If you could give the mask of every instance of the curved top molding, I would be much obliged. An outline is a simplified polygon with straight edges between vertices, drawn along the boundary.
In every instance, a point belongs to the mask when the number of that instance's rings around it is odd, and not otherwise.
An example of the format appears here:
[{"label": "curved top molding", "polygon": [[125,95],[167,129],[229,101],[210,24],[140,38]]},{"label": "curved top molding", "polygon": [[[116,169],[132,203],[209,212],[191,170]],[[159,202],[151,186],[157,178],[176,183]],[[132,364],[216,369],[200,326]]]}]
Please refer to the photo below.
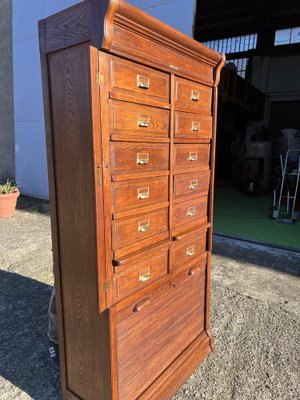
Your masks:
[{"label": "curved top molding", "polygon": [[[39,23],[40,34],[43,39],[42,51],[49,53],[74,45],[86,42],[90,42],[95,47],[119,55],[125,56],[171,71],[177,70],[179,74],[185,74],[202,80],[209,85],[213,85],[216,77],[211,71],[222,62],[222,55],[212,50],[147,14],[132,6],[123,0],[85,0],[72,7],[49,17]],[[158,51],[163,52],[164,56],[159,57],[149,50],[151,46]],[[178,65],[173,63],[174,55],[182,57],[182,63]],[[165,58],[165,64],[158,64],[161,58]],[[202,65],[197,67],[196,62]],[[211,74],[207,73],[210,69]]]},{"label": "curved top molding", "polygon": [[177,52],[187,54],[210,64],[215,65],[219,63],[221,59],[221,55],[187,36],[155,18],[132,6],[123,0],[111,0],[108,7],[108,11],[105,18],[105,25],[108,27],[105,31],[105,36],[101,47],[107,50],[111,50],[111,46],[114,24],[122,26],[154,39],[155,41],[168,47],[172,47]]}]

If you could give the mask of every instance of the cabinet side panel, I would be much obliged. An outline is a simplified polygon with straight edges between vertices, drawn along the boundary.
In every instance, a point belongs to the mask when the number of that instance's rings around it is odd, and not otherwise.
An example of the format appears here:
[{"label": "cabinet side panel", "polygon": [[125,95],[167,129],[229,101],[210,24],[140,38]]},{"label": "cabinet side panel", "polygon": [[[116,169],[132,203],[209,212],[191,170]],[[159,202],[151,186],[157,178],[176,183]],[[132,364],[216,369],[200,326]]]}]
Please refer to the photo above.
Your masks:
[{"label": "cabinet side panel", "polygon": [[57,195],[57,228],[60,258],[60,271],[62,291],[62,305],[64,321],[64,327],[67,387],[72,392],[84,400],[111,399],[108,311],[98,314],[97,234],[96,229],[94,174],[94,159],[90,80],[89,47],[86,43],[50,54],[48,58],[52,115],[53,154]]}]

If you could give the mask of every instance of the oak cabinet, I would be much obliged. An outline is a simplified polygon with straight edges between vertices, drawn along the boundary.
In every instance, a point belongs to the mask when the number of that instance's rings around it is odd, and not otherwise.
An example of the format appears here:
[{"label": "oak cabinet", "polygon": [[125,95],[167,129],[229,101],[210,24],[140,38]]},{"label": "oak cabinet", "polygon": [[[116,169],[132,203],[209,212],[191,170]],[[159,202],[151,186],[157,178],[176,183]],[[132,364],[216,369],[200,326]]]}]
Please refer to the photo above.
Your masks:
[{"label": "oak cabinet", "polygon": [[62,393],[64,399],[101,400],[170,399],[199,364],[214,349],[209,320],[214,168],[217,102],[217,88],[224,57],[127,4],[122,0],[86,0],[39,23],[51,209],[51,219],[60,344]]}]

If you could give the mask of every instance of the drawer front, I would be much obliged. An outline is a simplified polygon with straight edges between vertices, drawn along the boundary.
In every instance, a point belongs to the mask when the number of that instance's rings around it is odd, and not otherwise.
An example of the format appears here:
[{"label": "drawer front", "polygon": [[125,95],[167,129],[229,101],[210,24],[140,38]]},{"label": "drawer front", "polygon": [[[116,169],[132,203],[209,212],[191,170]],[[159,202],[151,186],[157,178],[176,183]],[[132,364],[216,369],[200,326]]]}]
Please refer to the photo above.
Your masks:
[{"label": "drawer front", "polygon": [[147,106],[138,105],[124,102],[112,101],[110,109],[111,113],[111,135],[113,139],[116,136],[121,137],[123,141],[127,137],[136,137],[137,139],[144,140],[147,138],[155,138],[158,140],[161,138],[167,138],[169,135],[169,111]]},{"label": "drawer front", "polygon": [[152,104],[154,100],[168,104],[169,104],[169,76],[166,74],[132,62],[112,57],[111,60],[111,80],[110,85],[112,93],[111,92],[112,97],[124,99],[123,95],[127,96],[128,100],[136,102],[142,102],[148,104]]},{"label": "drawer front", "polygon": [[112,183],[112,196],[113,212],[117,212],[152,205],[163,202],[167,202],[169,196],[168,192],[169,188],[168,183],[168,177],[157,177],[159,178],[138,179],[130,181],[116,182]]},{"label": "drawer front", "polygon": [[207,196],[203,197],[181,203],[178,204],[173,207],[173,225],[175,228],[183,224],[189,225],[190,224],[195,224],[207,221]]},{"label": "drawer front", "polygon": [[186,139],[192,138],[193,139],[212,139],[212,117],[208,116],[202,116],[198,114],[190,114],[182,112],[175,112],[175,138]]},{"label": "drawer front", "polygon": [[173,241],[172,246],[172,270],[190,261],[200,255],[206,252],[206,229],[196,229],[191,233],[182,237],[177,240]]},{"label": "drawer front", "polygon": [[168,273],[169,245],[157,246],[150,250],[144,250],[143,253],[129,258],[124,259],[119,262],[120,265],[115,267],[115,301],[118,301],[142,289]]},{"label": "drawer front", "polygon": [[133,173],[138,173],[160,171],[167,171],[169,168],[169,144],[146,144],[119,142],[111,142],[110,145],[111,170],[112,174]]},{"label": "drawer front", "polygon": [[210,144],[174,144],[174,169],[177,170],[183,169],[208,168],[209,164],[210,154]]},{"label": "drawer front", "polygon": [[212,105],[212,88],[184,79],[180,78],[176,78],[175,85],[175,110],[183,111],[200,113],[202,114],[211,115]]},{"label": "drawer front", "polygon": [[115,250],[157,234],[168,231],[168,207],[152,212],[146,214],[142,214],[136,217],[126,218],[112,221],[112,242],[113,250]]},{"label": "drawer front", "polygon": [[123,400],[132,400],[137,398],[184,349],[204,330],[205,268],[195,269],[195,274],[182,276],[166,287],[160,293],[147,296],[137,303],[131,305],[117,313],[116,344],[117,363],[119,374],[118,386],[119,390],[119,398]]},{"label": "drawer front", "polygon": [[210,171],[200,171],[198,172],[193,172],[186,174],[178,174],[174,175],[174,199],[177,200],[185,197],[197,195],[206,195],[208,194],[210,178]]}]

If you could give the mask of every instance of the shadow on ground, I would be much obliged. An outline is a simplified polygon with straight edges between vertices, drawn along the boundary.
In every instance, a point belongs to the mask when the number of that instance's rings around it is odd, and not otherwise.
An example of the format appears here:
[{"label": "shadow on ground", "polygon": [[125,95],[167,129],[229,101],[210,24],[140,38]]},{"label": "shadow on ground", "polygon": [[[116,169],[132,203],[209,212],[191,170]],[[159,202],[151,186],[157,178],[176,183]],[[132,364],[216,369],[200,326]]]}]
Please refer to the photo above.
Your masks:
[{"label": "shadow on ground", "polygon": [[219,235],[214,235],[213,254],[219,256],[226,257],[239,262],[246,263],[265,268],[272,269],[278,272],[291,275],[295,277],[300,277],[300,253],[272,247],[266,246],[262,244],[257,244],[241,240],[230,239]]},{"label": "shadow on ground", "polygon": [[[6,380],[26,393],[33,399],[40,400],[44,399],[51,400],[59,399],[59,381],[57,373],[49,362],[47,330],[47,311],[52,287],[21,275],[0,270],[0,318],[1,324],[0,337],[0,375]],[[3,392],[0,388],[0,399],[6,400],[12,399],[12,393]]]}]

